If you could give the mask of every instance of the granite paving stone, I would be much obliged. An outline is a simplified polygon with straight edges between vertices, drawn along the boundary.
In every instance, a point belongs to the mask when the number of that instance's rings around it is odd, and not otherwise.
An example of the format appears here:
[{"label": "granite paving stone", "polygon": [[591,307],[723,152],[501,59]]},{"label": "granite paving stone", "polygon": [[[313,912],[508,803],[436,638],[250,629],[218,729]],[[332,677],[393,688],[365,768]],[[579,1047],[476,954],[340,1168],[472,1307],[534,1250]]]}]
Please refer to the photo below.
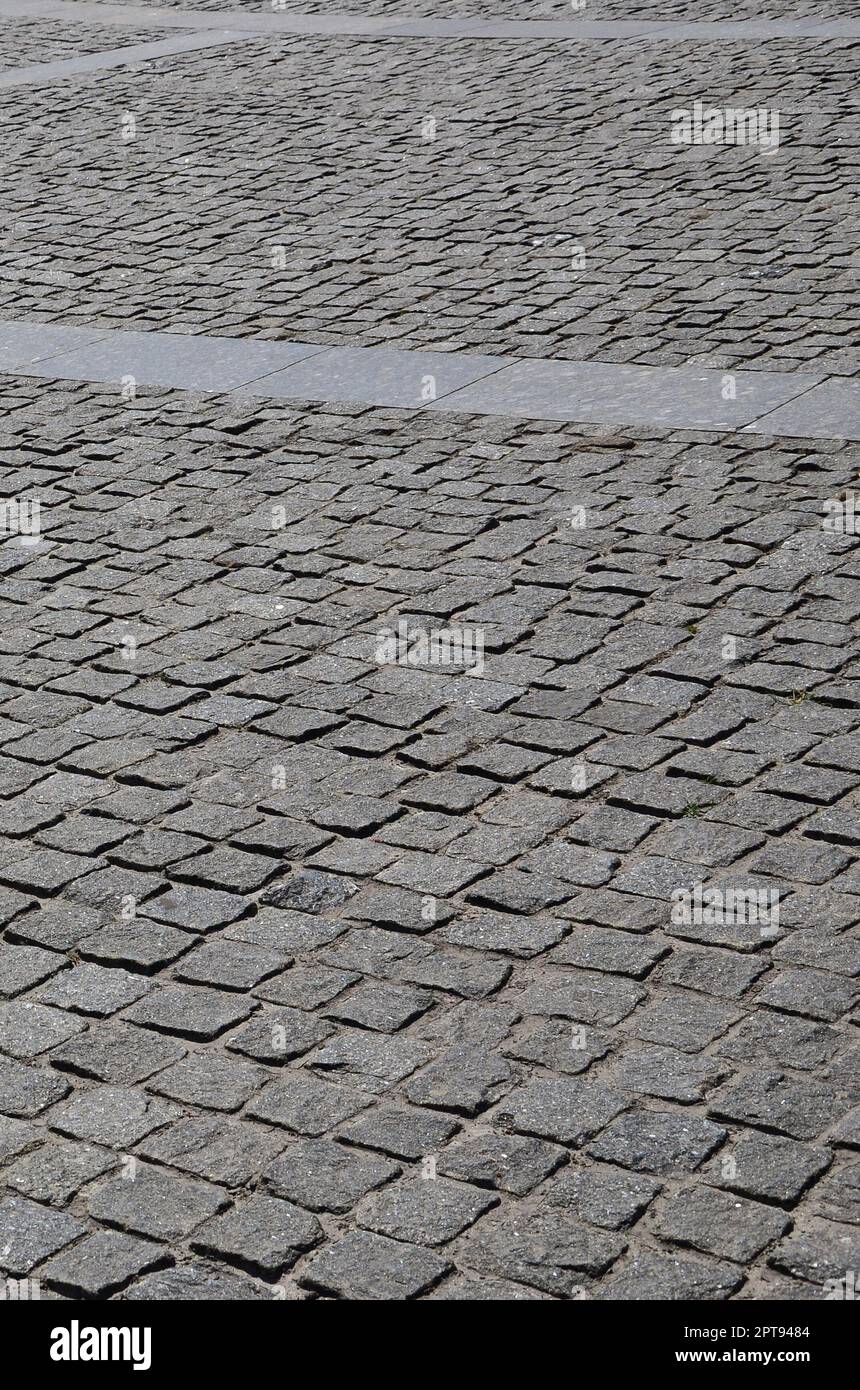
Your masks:
[{"label": "granite paving stone", "polygon": [[563,1075],[573,1075],[586,1071],[596,1061],[610,1053],[610,1034],[594,1028],[553,1019],[545,1020],[531,1018],[518,1025],[502,1045],[503,1054],[512,1058],[550,1068]]},{"label": "granite paving stone", "polygon": [[45,1145],[36,1152],[17,1159],[4,1173],[4,1181],[17,1191],[41,1203],[61,1207],[67,1205],[81,1187],[117,1166],[119,1160],[110,1150],[87,1144],[60,1143]]},{"label": "granite paving stone", "polygon": [[175,1105],[147,1095],[141,1090],[111,1086],[103,1086],[80,1091],[51,1112],[51,1126],[60,1133],[94,1143],[126,1149],[152,1131],[178,1117],[180,1111]]},{"label": "granite paving stone", "polygon": [[578,1146],[616,1117],[628,1105],[624,1095],[592,1082],[573,1079],[537,1080],[505,1098],[504,1108],[495,1112],[494,1118],[497,1125],[520,1133],[532,1135],[571,1145]]},{"label": "granite paving stone", "polygon": [[649,1206],[663,1187],[656,1179],[630,1173],[622,1169],[601,1165],[577,1165],[564,1170],[545,1190],[544,1199],[548,1206],[565,1209],[588,1224],[615,1230],[623,1229],[633,1224]]},{"label": "granite paving stone", "polygon": [[226,940],[214,940],[201,946],[174,968],[173,977],[185,983],[206,985],[225,990],[245,991],[260,983],[265,978],[278,972],[283,966],[284,956],[276,952]]},{"label": "granite paving stone", "polygon": [[90,963],[83,963],[60,973],[32,996],[45,1004],[89,1016],[106,1017],[115,1013],[147,994],[152,987],[150,982],[123,969],[109,968]]},{"label": "granite paving stone", "polygon": [[653,1220],[653,1228],[664,1240],[722,1258],[746,1264],[788,1229],[790,1222],[785,1214],[770,1207],[725,1193],[719,1194],[703,1185],[681,1190],[665,1200]]},{"label": "granite paving stone", "polygon": [[25,1000],[17,1000],[0,1005],[0,1051],[11,1057],[26,1060],[32,1059],[72,1037],[85,1031],[86,1025],[82,1020],[63,1011]]},{"label": "granite paving stone", "polygon": [[741,1285],[743,1274],[737,1267],[715,1261],[705,1262],[666,1254],[645,1251],[633,1257],[601,1288],[598,1297],[612,1301],[709,1301],[727,1299]]},{"label": "granite paving stone", "polygon": [[841,1109],[837,1095],[831,1087],[814,1081],[796,1079],[780,1071],[763,1071],[756,1074],[745,1074],[742,1079],[734,1081],[713,1097],[710,1112],[716,1116],[756,1125],[801,1140],[812,1140],[839,1115]]},{"label": "granite paving stone", "polygon": [[139,1163],[132,1178],[122,1177],[107,1183],[95,1190],[88,1198],[87,1207],[91,1215],[110,1227],[156,1239],[173,1240],[186,1236],[206,1219],[227,1205],[226,1195],[222,1190],[207,1184],[178,1177],[160,1169]]},{"label": "granite paving stone", "polygon": [[62,1071],[117,1086],[131,1086],[153,1075],[185,1055],[186,1048],[175,1039],[119,1022],[112,1022],[76,1035],[50,1053],[51,1065]]},{"label": "granite paving stone", "polygon": [[570,1296],[581,1287],[586,1276],[603,1275],[624,1251],[626,1242],[616,1234],[598,1230],[556,1212],[537,1215],[527,1222],[512,1212],[483,1220],[464,1244],[464,1253],[471,1266],[479,1271],[530,1285],[545,1292]]},{"label": "granite paving stone", "polygon": [[124,1018],[145,1028],[151,1028],[161,1032],[204,1041],[216,1038],[227,1029],[248,1017],[253,1011],[253,1004],[240,999],[232,992],[222,992],[193,985],[166,984],[160,988],[156,988],[125,1012]]},{"label": "granite paving stone", "polygon": [[197,391],[219,391],[232,389],[285,367],[312,353],[312,348],[286,343],[239,344],[221,339],[159,333],[121,332],[83,346],[52,353],[50,369],[60,375],[87,381],[119,382],[127,375],[142,385],[175,386]]},{"label": "granite paving stone", "polygon": [[636,985],[604,973],[572,969],[565,971],[545,971],[538,982],[528,987],[516,1000],[517,1007],[525,1014],[565,1018],[586,1024],[613,1025],[626,1018],[645,997],[645,991]]},{"label": "granite paving stone", "polygon": [[175,961],[195,944],[196,938],[186,932],[137,918],[130,931],[128,924],[105,928],[95,932],[80,943],[79,953],[84,960],[91,960],[100,965],[124,968],[150,974]]},{"label": "granite paving stone", "polygon": [[472,914],[451,924],[440,933],[442,939],[453,945],[479,950],[495,951],[521,958],[530,958],[541,954],[564,937],[569,928],[563,921],[543,915],[526,918],[513,914],[484,912],[480,914]]},{"label": "granite paving stone", "polygon": [[698,1057],[668,1047],[646,1046],[632,1048],[623,1054],[614,1070],[614,1083],[624,1089],[685,1104],[701,1102],[706,1092],[729,1075],[732,1069],[724,1063],[705,1057]]},{"label": "granite paving stone", "polygon": [[230,1123],[218,1116],[196,1116],[176,1121],[148,1136],[137,1148],[138,1153],[157,1162],[170,1165],[215,1183],[221,1183],[232,1188],[245,1186],[257,1177],[271,1157],[282,1149],[285,1141],[279,1132],[242,1120]]},{"label": "granite paving stone", "polygon": [[482,1275],[462,1275],[447,1280],[429,1295],[430,1300],[445,1301],[547,1301],[550,1297],[523,1285],[515,1284],[505,1280],[492,1278]]},{"label": "granite paving stone", "polygon": [[514,1069],[490,1047],[468,1044],[459,1045],[439,1055],[438,1059],[414,1075],[405,1086],[405,1095],[413,1104],[471,1116],[483,1111],[509,1089],[516,1076]]},{"label": "granite paving stone", "polygon": [[412,1161],[434,1153],[461,1128],[460,1123],[454,1117],[419,1109],[404,1109],[381,1105],[339,1128],[338,1137],[348,1143]]},{"label": "granite paving stone", "polygon": [[514,1135],[502,1137],[488,1135],[462,1139],[449,1146],[437,1162],[438,1171],[449,1177],[514,1193],[523,1196],[567,1160],[566,1152],[559,1146]]},{"label": "granite paving stone", "polygon": [[814,1205],[815,1209],[821,1216],[837,1222],[860,1224],[860,1164],[855,1162],[835,1166],[818,1188]]},{"label": "granite paving stone", "polygon": [[193,1054],[162,1070],[149,1081],[147,1088],[174,1101],[229,1112],[238,1110],[268,1078],[263,1067],[217,1055]]},{"label": "granite paving stone", "polygon": [[426,1180],[421,1177],[394,1182],[364,1199],[356,1211],[356,1219],[361,1227],[392,1238],[425,1246],[443,1245],[458,1235],[499,1202],[497,1198],[485,1190],[441,1177]]},{"label": "granite paving stone", "polygon": [[363,1029],[359,1030],[344,1030],[326,1041],[308,1058],[307,1065],[318,1071],[344,1077],[359,1089],[379,1093],[402,1081],[432,1056],[432,1049],[422,1041],[402,1035],[389,1037]]},{"label": "granite paving stone", "polygon": [[0,1113],[8,1117],[31,1118],[46,1110],[51,1104],[67,1095],[72,1088],[62,1076],[43,1069],[4,1059],[0,1063]]},{"label": "granite paving stone", "polygon": [[248,1024],[231,1033],[226,1045],[229,1051],[267,1063],[284,1063],[307,1052],[330,1036],[334,1030],[328,1023],[308,1012],[293,1008],[275,1009],[262,1008]]},{"label": "granite paving stone", "polygon": [[369,1099],[359,1092],[319,1079],[308,1073],[291,1072],[286,1078],[270,1081],[248,1107],[247,1114],[273,1125],[282,1126],[296,1133],[314,1136],[323,1135],[334,1125],[355,1115],[369,1104]]},{"label": "granite paving stone", "polygon": [[836,436],[856,440],[860,435],[860,396],[855,382],[828,382],[817,386],[796,400],[782,405],[748,427],[764,433],[776,433],[789,436],[800,434],[807,436],[830,437]]},{"label": "granite paving stone", "polygon": [[24,1121],[11,1118],[3,1117],[0,1121],[0,1161],[4,1162],[31,1148],[38,1147],[43,1141],[43,1134],[40,1130]]},{"label": "granite paving stone", "polygon": [[794,1204],[809,1185],[830,1167],[833,1153],[826,1147],[812,1147],[775,1134],[748,1131],[742,1133],[707,1169],[708,1181],[717,1186],[722,1186],[750,1197],[789,1206]]},{"label": "granite paving stone", "polygon": [[23,992],[47,979],[61,968],[63,961],[57,954],[34,946],[18,945],[14,946],[0,946],[0,994],[5,999]]},{"label": "granite paving stone", "polygon": [[293,1264],[302,1252],[319,1243],[323,1236],[322,1228],[315,1217],[281,1199],[263,1195],[252,1196],[223,1215],[217,1216],[206,1223],[191,1240],[192,1247],[203,1254],[248,1268],[265,1278],[274,1279]]},{"label": "granite paving stone", "polygon": [[587,1147],[588,1155],[638,1171],[663,1175],[694,1170],[725,1140],[727,1130],[706,1119],[672,1112],[642,1111],[621,1116]]},{"label": "granite paving stone", "polygon": [[278,1296],[257,1280],[223,1271],[210,1265],[191,1263],[148,1274],[131,1285],[121,1297],[134,1301],[208,1301],[268,1301]]},{"label": "granite paving stone", "polygon": [[853,1269],[858,1253],[858,1232],[856,1227],[814,1219],[806,1230],[793,1230],[772,1252],[768,1261],[775,1269],[819,1285],[830,1279],[844,1278],[849,1270]]}]

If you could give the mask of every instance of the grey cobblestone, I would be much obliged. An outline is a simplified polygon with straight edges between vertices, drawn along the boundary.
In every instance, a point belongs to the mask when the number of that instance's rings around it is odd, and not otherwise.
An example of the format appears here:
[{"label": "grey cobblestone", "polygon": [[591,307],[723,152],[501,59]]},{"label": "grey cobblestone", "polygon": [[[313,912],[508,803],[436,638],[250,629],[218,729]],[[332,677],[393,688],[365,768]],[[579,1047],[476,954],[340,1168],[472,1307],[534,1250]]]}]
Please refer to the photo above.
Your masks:
[{"label": "grey cobblestone", "polygon": [[458,1235],[498,1202],[498,1198],[480,1189],[441,1178],[430,1182],[419,1178],[389,1184],[380,1192],[367,1197],[356,1210],[356,1220],[363,1227],[398,1240],[433,1246],[444,1244]]},{"label": "grey cobblestone", "polygon": [[58,1212],[22,1197],[9,1197],[0,1206],[0,1216],[4,1239],[0,1264],[10,1275],[20,1277],[27,1274],[49,1256],[67,1245],[85,1232],[87,1227],[68,1213]]},{"label": "grey cobblestone", "polygon": [[315,1245],[322,1239],[322,1229],[316,1218],[280,1199],[266,1196],[254,1196],[225,1214],[212,1219],[201,1228],[191,1242],[196,1250],[254,1270],[264,1278],[273,1279],[295,1263],[301,1253]]},{"label": "grey cobblestone", "polygon": [[616,1235],[590,1227],[555,1213],[537,1216],[526,1222],[513,1215],[495,1216],[483,1221],[474,1234],[465,1244],[464,1253],[470,1264],[479,1271],[531,1285],[547,1293],[572,1295],[582,1284],[584,1277],[603,1274],[625,1249],[625,1242]]},{"label": "grey cobblestone", "polygon": [[86,1144],[59,1143],[45,1145],[35,1153],[18,1158],[4,1173],[4,1181],[19,1192],[43,1204],[64,1206],[73,1198],[81,1186],[109,1171],[117,1165],[117,1157],[109,1150]]}]

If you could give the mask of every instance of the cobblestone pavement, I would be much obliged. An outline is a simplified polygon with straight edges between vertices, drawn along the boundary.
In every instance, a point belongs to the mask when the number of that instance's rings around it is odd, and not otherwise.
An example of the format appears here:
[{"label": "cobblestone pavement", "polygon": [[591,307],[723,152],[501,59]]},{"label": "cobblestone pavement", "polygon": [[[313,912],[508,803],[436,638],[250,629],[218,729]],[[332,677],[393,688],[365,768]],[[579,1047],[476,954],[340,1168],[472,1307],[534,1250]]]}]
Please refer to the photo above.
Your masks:
[{"label": "cobblestone pavement", "polygon": [[[0,1273],[58,1299],[820,1299],[860,1264],[860,641],[860,552],[852,524],[833,525],[860,475],[860,447],[844,440],[582,426],[499,416],[293,403],[145,387],[81,384],[0,375],[6,531],[0,568]],[[0,315],[40,322],[651,363],[857,372],[849,180],[856,142],[844,43],[523,45],[270,38],[2,95],[6,208]],[[790,135],[773,162],[754,150],[674,151],[655,140],[679,98],[741,93],[781,106]],[[21,66],[162,37],[156,5],[148,32],[24,22],[3,61]],[[591,17],[636,17],[655,6],[594,3]],[[578,239],[594,257],[578,280],[561,268]],[[421,144],[424,117],[436,117],[437,140]]]},{"label": "cobblestone pavement", "polygon": [[[853,265],[860,228],[851,182],[857,163],[857,122],[850,88],[837,74],[856,46],[840,41],[683,45],[648,40],[581,45],[541,41],[500,45],[475,41],[370,40],[333,36],[256,39],[229,49],[164,58],[136,69],[0,94],[7,144],[0,316],[249,335],[673,366],[809,368],[851,377],[860,373],[860,322]],[[692,103],[689,93],[718,91],[729,101],[744,91],[781,108],[784,145],[771,157],[754,148],[668,145],[669,111]],[[119,138],[125,112],[136,118],[135,139]],[[422,136],[427,116],[435,121],[432,140]],[[582,247],[586,269],[572,268]]]},{"label": "cobblestone pavement", "polygon": [[90,25],[70,27],[62,30],[53,22],[45,19],[27,20],[4,17],[0,34],[0,75],[11,69],[33,63],[53,62],[138,43],[174,36],[174,31],[149,29],[145,31],[123,28]]}]

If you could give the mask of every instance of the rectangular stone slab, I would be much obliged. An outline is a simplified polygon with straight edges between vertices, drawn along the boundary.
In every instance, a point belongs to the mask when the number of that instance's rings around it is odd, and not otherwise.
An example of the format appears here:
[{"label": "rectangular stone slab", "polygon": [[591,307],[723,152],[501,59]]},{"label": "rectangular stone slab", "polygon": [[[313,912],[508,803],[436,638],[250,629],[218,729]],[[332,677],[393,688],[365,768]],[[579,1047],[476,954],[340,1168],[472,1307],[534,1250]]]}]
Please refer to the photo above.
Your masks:
[{"label": "rectangular stone slab", "polygon": [[136,384],[204,391],[228,391],[286,367],[292,363],[321,351],[316,345],[179,334],[112,331],[95,344],[62,354],[41,365],[38,375],[93,382],[119,383],[123,377],[133,377]]},{"label": "rectangular stone slab", "polygon": [[[489,378],[439,400],[437,408],[515,417],[605,424],[675,428],[738,429],[818,383],[822,378],[806,373],[778,373],[743,371],[728,373],[706,369],[627,366],[589,362],[581,363],[534,360],[515,362]],[[721,393],[727,376],[734,377],[736,399],[724,400]]]}]

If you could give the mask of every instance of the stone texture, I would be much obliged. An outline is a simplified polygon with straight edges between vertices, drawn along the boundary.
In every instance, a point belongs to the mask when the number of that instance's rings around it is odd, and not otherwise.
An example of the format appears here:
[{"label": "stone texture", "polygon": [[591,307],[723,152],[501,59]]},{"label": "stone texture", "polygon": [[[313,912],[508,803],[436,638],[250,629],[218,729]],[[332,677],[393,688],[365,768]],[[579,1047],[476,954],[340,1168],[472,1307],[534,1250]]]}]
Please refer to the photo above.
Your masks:
[{"label": "stone texture", "polygon": [[140,1164],[131,1178],[122,1177],[101,1187],[89,1197],[87,1205],[90,1215],[110,1226],[160,1240],[177,1240],[186,1236],[206,1219],[226,1205],[226,1197],[222,1191],[210,1185],[181,1178],[155,1168]]},{"label": "stone texture", "polygon": [[0,1228],[3,1234],[1,1265],[13,1277],[22,1277],[48,1257],[86,1232],[86,1226],[68,1213],[55,1211],[22,1197],[12,1196],[0,1203]]},{"label": "stone texture", "polygon": [[427,1291],[451,1268],[450,1262],[429,1250],[363,1231],[355,1231],[328,1246],[305,1265],[301,1278],[302,1283],[321,1292],[352,1300],[397,1301],[412,1299]]},{"label": "stone texture", "polygon": [[445,1244],[473,1224],[485,1212],[497,1204],[498,1199],[486,1191],[444,1178],[426,1179],[419,1178],[392,1183],[365,1199],[356,1211],[356,1220],[363,1227],[398,1240],[433,1246]]},{"label": "stone texture", "polygon": [[[217,0],[198,0],[184,18],[167,5],[144,33],[132,12],[67,23],[7,14],[0,39],[7,227],[0,297],[3,498],[41,501],[39,543],[23,546],[4,507],[0,649],[0,1153],[18,1266],[32,1265],[49,1297],[106,1300],[433,1299],[442,1301],[804,1299],[856,1267],[860,880],[857,535],[821,522],[857,484],[856,430],[841,412],[860,367],[846,275],[856,241],[845,39],[761,36],[780,6],[694,41],[569,32],[645,12],[572,18],[566,0],[544,0],[542,24],[566,23],[566,38],[497,28],[528,23],[513,0],[444,1],[416,34],[396,0],[349,0],[354,33],[317,15],[287,35],[301,4],[256,20],[255,38],[118,64],[119,35],[159,43],[170,26],[209,23]],[[792,140],[765,178],[758,151],[669,148],[667,92],[778,93]],[[672,892],[696,886],[780,892],[779,924],[728,911],[675,920]],[[439,633],[481,638],[482,670],[447,649]],[[401,624],[429,640],[400,659],[382,641]],[[137,116],[136,138],[111,145],[105,110]],[[72,378],[84,334],[98,382]],[[457,407],[493,393],[500,413],[470,415]],[[672,18],[725,21],[715,0]],[[751,417],[807,383],[797,406]],[[283,396],[299,382],[334,402]],[[394,29],[384,41],[357,31],[377,20]]]},{"label": "stone texture", "polygon": [[573,1296],[589,1275],[593,1277],[605,1274],[625,1248],[625,1242],[616,1235],[601,1231],[555,1213],[519,1219],[512,1213],[506,1216],[495,1216],[483,1221],[467,1240],[464,1249],[469,1264],[479,1271],[530,1285],[548,1293]]},{"label": "stone texture", "polygon": [[130,1283],[133,1279],[166,1263],[165,1248],[158,1244],[110,1230],[97,1232],[55,1256],[41,1269],[40,1276],[48,1285],[71,1297],[78,1298],[105,1299]]},{"label": "stone texture", "polygon": [[295,1143],[264,1171],[264,1181],[273,1192],[314,1211],[348,1212],[365,1193],[395,1177],[401,1171],[396,1164],[373,1155],[364,1155],[328,1140]]},{"label": "stone texture", "polygon": [[251,1269],[262,1277],[273,1279],[295,1263],[301,1253],[315,1245],[322,1239],[323,1231],[317,1219],[288,1202],[273,1197],[253,1196],[225,1214],[208,1221],[192,1239],[192,1247],[203,1253]]}]

